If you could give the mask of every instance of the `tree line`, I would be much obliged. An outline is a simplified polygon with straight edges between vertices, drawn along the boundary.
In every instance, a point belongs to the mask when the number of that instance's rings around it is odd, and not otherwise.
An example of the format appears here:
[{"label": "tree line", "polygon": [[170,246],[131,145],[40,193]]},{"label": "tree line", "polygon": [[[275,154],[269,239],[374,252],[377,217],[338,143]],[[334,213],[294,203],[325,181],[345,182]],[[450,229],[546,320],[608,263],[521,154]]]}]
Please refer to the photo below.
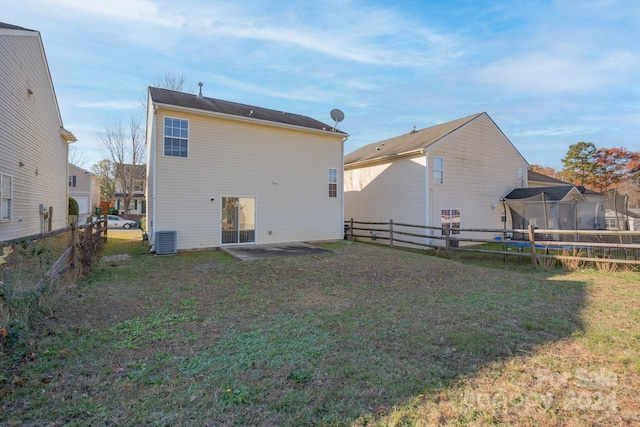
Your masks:
[{"label": "tree line", "polygon": [[580,185],[592,190],[600,192],[616,188],[621,192],[629,194],[632,204],[636,206],[640,204],[640,152],[634,152],[622,147],[609,148],[605,147],[598,148],[591,142],[578,142],[569,146],[567,153],[562,160],[563,170],[558,172],[552,168],[535,165],[530,166],[533,171],[557,178],[576,185]]}]

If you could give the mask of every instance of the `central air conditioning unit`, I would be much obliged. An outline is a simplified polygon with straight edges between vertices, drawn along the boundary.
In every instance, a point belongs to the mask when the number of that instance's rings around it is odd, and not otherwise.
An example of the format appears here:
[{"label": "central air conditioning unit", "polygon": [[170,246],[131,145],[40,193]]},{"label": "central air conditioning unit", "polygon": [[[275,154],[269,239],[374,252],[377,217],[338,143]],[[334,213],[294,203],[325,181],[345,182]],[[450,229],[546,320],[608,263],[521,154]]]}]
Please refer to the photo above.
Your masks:
[{"label": "central air conditioning unit", "polygon": [[172,230],[167,230],[165,231],[157,231],[155,235],[156,238],[155,241],[156,250],[155,251],[157,255],[164,255],[175,254],[177,250],[177,232]]}]

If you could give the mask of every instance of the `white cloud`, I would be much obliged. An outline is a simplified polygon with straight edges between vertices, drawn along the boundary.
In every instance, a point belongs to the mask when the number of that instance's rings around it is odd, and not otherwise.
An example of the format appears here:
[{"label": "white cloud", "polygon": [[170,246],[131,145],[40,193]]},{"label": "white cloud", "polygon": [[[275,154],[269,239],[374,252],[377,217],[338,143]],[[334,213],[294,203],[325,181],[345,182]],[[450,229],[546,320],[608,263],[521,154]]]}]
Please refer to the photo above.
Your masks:
[{"label": "white cloud", "polygon": [[499,60],[481,68],[477,73],[477,78],[481,80],[512,91],[531,94],[548,94],[572,92],[594,92],[627,80],[628,71],[640,63],[638,55],[622,51],[618,52],[602,53],[596,58],[564,52],[557,52],[539,51]]},{"label": "white cloud", "polygon": [[84,102],[80,102],[76,104],[76,107],[83,108],[97,109],[120,110],[130,110],[140,108],[140,102],[133,101],[127,100],[104,100],[106,101]]}]

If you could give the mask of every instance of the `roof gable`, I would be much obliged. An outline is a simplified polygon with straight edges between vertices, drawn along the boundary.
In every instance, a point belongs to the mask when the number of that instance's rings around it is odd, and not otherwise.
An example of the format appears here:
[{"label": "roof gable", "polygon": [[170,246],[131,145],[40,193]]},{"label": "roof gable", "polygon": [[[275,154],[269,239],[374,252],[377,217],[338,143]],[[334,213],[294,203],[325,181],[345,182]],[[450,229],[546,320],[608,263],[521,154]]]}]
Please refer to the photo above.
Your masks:
[{"label": "roof gable", "polygon": [[155,104],[159,104],[209,112],[251,120],[276,123],[286,125],[323,131],[331,132],[347,136],[345,132],[335,129],[331,126],[306,116],[254,106],[200,96],[164,89],[153,87],[149,87],[149,93],[151,101]]}]

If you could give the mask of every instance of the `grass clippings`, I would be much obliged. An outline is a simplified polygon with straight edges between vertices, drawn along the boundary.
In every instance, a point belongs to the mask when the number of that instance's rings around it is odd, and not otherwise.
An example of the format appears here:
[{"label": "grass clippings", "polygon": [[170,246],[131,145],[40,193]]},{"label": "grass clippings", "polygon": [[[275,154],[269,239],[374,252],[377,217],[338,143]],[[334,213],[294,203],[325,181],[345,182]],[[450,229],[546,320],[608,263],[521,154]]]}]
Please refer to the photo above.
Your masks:
[{"label": "grass clippings", "polygon": [[640,277],[634,273],[559,272],[487,267],[365,244],[328,243],[331,254],[261,260],[243,264],[220,252],[185,252],[167,258],[148,255],[139,240],[129,241],[111,232],[104,255],[131,254],[129,262],[98,262],[89,278],[50,304],[53,315],[42,319],[40,338],[18,370],[3,384],[0,420],[4,425],[292,425],[620,425],[638,423],[640,362],[637,350],[640,338]]}]

